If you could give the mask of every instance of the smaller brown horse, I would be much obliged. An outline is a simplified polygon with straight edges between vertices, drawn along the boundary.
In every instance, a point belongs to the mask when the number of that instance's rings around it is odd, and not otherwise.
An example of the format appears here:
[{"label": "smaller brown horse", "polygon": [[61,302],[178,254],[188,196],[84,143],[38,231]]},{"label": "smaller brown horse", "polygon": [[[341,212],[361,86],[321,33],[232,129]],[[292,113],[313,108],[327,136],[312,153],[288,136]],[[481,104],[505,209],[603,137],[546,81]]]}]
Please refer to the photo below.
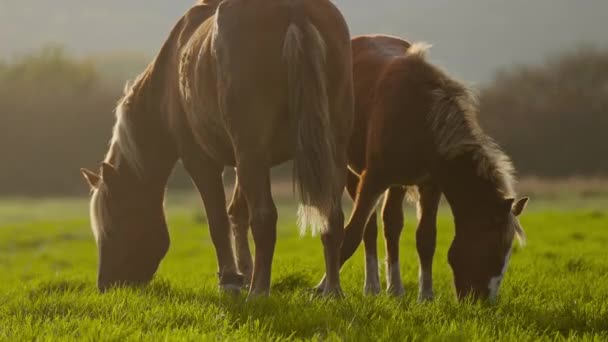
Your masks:
[{"label": "smaller brown horse", "polygon": [[[355,128],[349,146],[349,167],[351,171],[346,189],[355,202],[354,210],[347,226],[341,253],[342,265],[354,252],[365,237],[366,267],[365,293],[372,294],[380,293],[380,285],[376,244],[377,230],[375,209],[380,196],[386,192],[382,213],[387,253],[387,292],[396,295],[404,294],[399,265],[399,240],[404,221],[402,203],[408,191],[417,195],[419,223],[416,235],[420,266],[420,300],[433,299],[432,265],[436,242],[436,218],[441,195],[445,194],[454,215],[456,234],[449,251],[449,262],[452,268],[458,297],[463,298],[470,294],[478,298],[496,297],[510,258],[513,239],[517,237],[523,242],[525,235],[516,217],[523,211],[528,199],[514,200],[512,165],[509,159],[489,137],[483,133],[476,119],[477,107],[473,97],[465,87],[425,60],[425,44],[411,44],[398,38],[386,36],[363,36],[352,39],[355,94]],[[242,266],[249,260],[245,226],[238,224],[235,228],[237,259]],[[232,207],[239,205],[240,198],[236,195]],[[325,278],[317,288],[321,291],[325,285]]]},{"label": "smaller brown horse", "polygon": [[454,215],[456,234],[449,251],[448,258],[453,274],[458,297],[495,298],[510,258],[513,238],[517,236],[523,241],[525,235],[517,219],[527,203],[527,197],[515,203],[513,185],[513,168],[509,159],[492,139],[483,133],[476,119],[478,109],[474,98],[467,88],[425,60],[426,44],[412,44],[390,36],[364,36],[353,39],[353,49],[355,93],[355,127],[349,150],[349,166],[353,172],[346,188],[355,201],[355,207],[348,225],[340,259],[345,262],[355,251],[361,240],[365,237],[366,265],[366,293],[377,293],[380,289],[377,261],[376,240],[377,230],[374,212],[379,197],[387,190],[382,212],[387,253],[387,292],[398,296],[404,293],[399,267],[399,238],[404,223],[402,205],[408,186],[416,186],[419,190],[418,208],[419,224],[416,235],[420,266],[420,300],[432,299],[432,263],[436,241],[436,219],[441,193],[445,195]]}]

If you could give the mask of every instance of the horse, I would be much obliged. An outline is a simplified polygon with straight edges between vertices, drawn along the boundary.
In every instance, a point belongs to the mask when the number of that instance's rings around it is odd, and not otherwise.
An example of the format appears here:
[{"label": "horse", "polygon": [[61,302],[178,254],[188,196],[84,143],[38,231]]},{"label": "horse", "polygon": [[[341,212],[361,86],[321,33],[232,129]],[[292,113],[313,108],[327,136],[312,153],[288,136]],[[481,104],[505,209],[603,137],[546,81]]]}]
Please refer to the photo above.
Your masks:
[{"label": "horse", "polygon": [[[399,241],[404,222],[402,205],[405,197],[417,201],[418,217],[416,244],[419,259],[419,301],[433,300],[432,267],[436,243],[436,219],[442,193],[446,198],[453,213],[455,224],[455,236],[449,249],[448,260],[452,269],[457,296],[460,300],[466,297],[495,299],[510,259],[514,238],[525,243],[525,233],[517,218],[525,208],[528,198],[515,201],[513,166],[509,158],[489,136],[484,133],[477,121],[478,108],[475,98],[469,89],[426,60],[425,53],[428,47],[425,43],[411,43],[396,37],[381,35],[368,35],[353,38],[353,74],[355,90],[355,117],[353,133],[348,147],[349,173],[346,189],[355,204],[347,226],[341,251],[341,265],[351,257],[363,239],[365,247],[365,294],[379,294],[380,286],[376,240],[378,232],[375,209],[381,196],[386,193],[382,209],[382,216],[387,255],[387,292],[398,297],[404,294],[399,261]],[[237,259],[247,260],[246,242],[241,238],[246,227],[238,226],[236,249]],[[321,290],[327,285],[324,278],[315,289]]]},{"label": "horse", "polygon": [[220,290],[240,291],[243,280],[234,257],[222,175],[224,167],[235,167],[239,180],[239,188],[248,205],[242,209],[252,228],[256,248],[254,268],[249,287],[249,297],[269,294],[272,262],[276,240],[277,211],[271,195],[269,169],[290,159],[294,159],[294,185],[301,199],[300,221],[302,230],[308,227],[322,235],[328,284],[325,295],[341,294],[339,275],[339,249],[342,242],[344,217],[341,206],[341,197],[347,176],[347,146],[352,126],[354,107],[352,76],[352,56],[349,30],[342,15],[329,0],[200,0],[179,20],[153,61],[126,90],[116,109],[116,120],[110,145],[99,173],[81,169],[91,189],[90,216],[99,256],[97,285],[101,292],[118,285],[147,284],[153,277],[170,244],[163,206],[166,183],[176,163],[180,160],[198,189],[207,214],[211,238],[216,251]]}]

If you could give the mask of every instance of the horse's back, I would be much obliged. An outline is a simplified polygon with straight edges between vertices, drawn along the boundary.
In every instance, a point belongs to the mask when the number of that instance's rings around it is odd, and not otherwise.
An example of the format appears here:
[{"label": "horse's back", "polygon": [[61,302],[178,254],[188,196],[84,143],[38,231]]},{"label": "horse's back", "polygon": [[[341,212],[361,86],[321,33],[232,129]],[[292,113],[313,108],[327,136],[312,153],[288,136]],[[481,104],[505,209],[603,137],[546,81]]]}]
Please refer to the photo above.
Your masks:
[{"label": "horse's back", "polygon": [[[230,71],[233,77],[238,77],[239,81],[256,85],[252,90],[269,90],[273,84],[276,92],[284,91],[286,79],[286,64],[284,53],[286,34],[290,25],[295,25],[301,29],[308,23],[312,24],[324,42],[328,74],[344,68],[343,63],[346,57],[350,57],[349,34],[346,24],[337,8],[329,0],[247,0],[224,0],[218,9],[214,48],[218,51],[218,63],[225,64],[225,69]],[[265,87],[258,87],[260,80]]]},{"label": "horse's back", "polygon": [[353,38],[353,73],[356,103],[355,110],[355,129],[351,140],[349,155],[351,167],[358,171],[369,167],[370,163],[387,165],[391,163],[395,178],[403,176],[409,179],[418,179],[417,170],[410,166],[426,164],[419,157],[428,154],[424,148],[429,146],[429,136],[426,131],[426,120],[433,102],[433,91],[441,82],[433,66],[424,59],[424,46],[420,44],[413,44],[395,37],[378,35]]},{"label": "horse's back", "polygon": [[382,80],[392,61],[403,56],[410,45],[407,41],[394,37],[381,35],[365,35],[352,38],[353,77],[355,97],[355,114],[354,127],[349,148],[349,159],[351,168],[360,173],[365,167],[365,152],[367,148],[370,120],[371,116],[378,104],[378,96],[384,96],[382,86]]},{"label": "horse's back", "polygon": [[[224,119],[230,121],[231,129],[242,131],[241,127],[248,127],[261,143],[284,147],[284,151],[277,153],[287,157],[291,152],[290,148],[293,138],[289,131],[290,121],[288,110],[290,98],[288,82],[289,59],[286,50],[289,43],[299,45],[302,50],[297,53],[302,60],[290,62],[304,65],[311,62],[305,59],[319,53],[324,61],[323,78],[327,80],[326,94],[332,103],[341,99],[352,104],[351,49],[348,28],[342,16],[335,6],[329,0],[280,0],[276,1],[262,0],[224,0],[217,10],[212,47],[218,63],[218,78],[222,93],[221,104]],[[348,122],[352,121],[352,114]]]}]

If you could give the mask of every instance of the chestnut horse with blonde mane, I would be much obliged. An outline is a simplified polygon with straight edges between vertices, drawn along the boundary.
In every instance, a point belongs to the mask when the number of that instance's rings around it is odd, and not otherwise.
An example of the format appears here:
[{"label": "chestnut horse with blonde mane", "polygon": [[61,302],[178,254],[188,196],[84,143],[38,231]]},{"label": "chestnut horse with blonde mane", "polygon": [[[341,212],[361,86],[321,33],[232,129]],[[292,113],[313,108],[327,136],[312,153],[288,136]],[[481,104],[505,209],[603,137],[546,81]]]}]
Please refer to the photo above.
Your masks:
[{"label": "chestnut horse with blonde mane", "polygon": [[168,177],[177,161],[181,160],[201,194],[209,222],[210,233],[218,259],[220,288],[228,290],[240,289],[243,281],[233,254],[222,176],[224,166],[236,166],[240,194],[248,205],[242,208],[252,228],[256,249],[249,296],[268,294],[276,236],[277,211],[271,196],[269,170],[273,166],[294,158],[294,180],[302,202],[300,214],[301,224],[321,233],[326,261],[327,284],[324,294],[332,295],[341,293],[339,278],[339,250],[342,243],[344,219],[341,207],[341,198],[347,175],[347,146],[352,127],[354,101],[353,97],[351,44],[347,25],[336,7],[328,0],[201,0],[180,19],[154,60],[126,92],[117,109],[117,118],[110,147],[99,174],[86,170],[82,171],[92,188],[91,217],[99,253],[98,286],[102,291],[117,284],[142,284],[150,281],[169,247],[169,236],[163,210],[164,193]]},{"label": "chestnut horse with blonde mane", "polygon": [[[426,44],[411,44],[399,38],[379,35],[357,37],[352,40],[355,95],[355,122],[348,153],[350,171],[346,189],[355,202],[352,215],[347,225],[341,253],[341,265],[350,258],[364,238],[365,244],[365,293],[376,294],[380,292],[380,285],[376,242],[377,230],[375,209],[382,194],[386,193],[382,211],[387,254],[387,292],[393,295],[404,294],[399,265],[399,240],[404,222],[402,204],[408,192],[417,200],[419,220],[416,241],[420,264],[419,283],[419,300],[433,299],[432,266],[436,242],[436,218],[442,192],[451,207],[455,222],[455,235],[448,256],[458,297],[495,298],[508,264],[514,238],[525,241],[525,235],[517,218],[527,203],[527,198],[515,202],[513,168],[509,159],[492,139],[484,134],[477,121],[477,104],[469,90],[425,59]],[[237,259],[247,260],[248,250],[240,246],[247,242],[241,239],[236,246]],[[326,277],[316,289],[321,290],[328,285]],[[241,227],[236,236],[242,236],[246,227]]]}]

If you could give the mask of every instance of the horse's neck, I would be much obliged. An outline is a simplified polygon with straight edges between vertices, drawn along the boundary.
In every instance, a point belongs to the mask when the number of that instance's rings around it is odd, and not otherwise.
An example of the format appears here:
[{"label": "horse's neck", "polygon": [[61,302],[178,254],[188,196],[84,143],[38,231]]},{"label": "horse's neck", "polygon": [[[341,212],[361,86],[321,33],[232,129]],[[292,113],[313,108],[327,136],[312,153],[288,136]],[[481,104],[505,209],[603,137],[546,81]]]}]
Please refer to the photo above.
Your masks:
[{"label": "horse's neck", "polygon": [[481,176],[478,169],[479,167],[477,160],[472,152],[467,152],[457,157],[449,160],[441,160],[438,164],[438,168],[437,176],[439,184],[453,212],[456,217],[468,216],[490,206],[498,201],[501,196],[494,181],[487,177]]},{"label": "horse's neck", "polygon": [[[165,185],[177,158],[174,145],[167,126],[167,121],[163,116],[164,109],[161,102],[161,94],[151,94],[150,92],[158,88],[148,84],[139,84],[134,91],[138,93],[130,94],[125,102],[119,106],[111,146],[106,161],[115,166],[119,174],[138,179],[148,184],[156,183]],[[148,80],[139,80],[139,82],[151,82]]]}]

